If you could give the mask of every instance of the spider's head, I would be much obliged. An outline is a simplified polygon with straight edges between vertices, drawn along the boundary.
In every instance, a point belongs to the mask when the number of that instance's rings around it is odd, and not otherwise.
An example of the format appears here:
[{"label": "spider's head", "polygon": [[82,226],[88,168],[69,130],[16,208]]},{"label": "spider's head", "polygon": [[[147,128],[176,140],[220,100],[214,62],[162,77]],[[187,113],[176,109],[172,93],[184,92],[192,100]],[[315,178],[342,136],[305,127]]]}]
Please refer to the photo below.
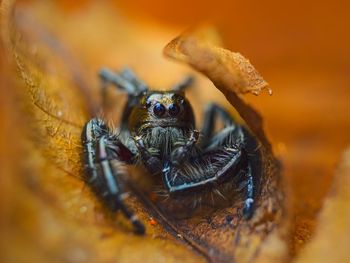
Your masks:
[{"label": "spider's head", "polygon": [[194,116],[192,108],[189,102],[186,98],[183,91],[171,91],[148,91],[141,95],[138,105],[135,106],[130,116],[129,123],[130,130],[136,130],[140,128],[165,127],[194,128]]}]

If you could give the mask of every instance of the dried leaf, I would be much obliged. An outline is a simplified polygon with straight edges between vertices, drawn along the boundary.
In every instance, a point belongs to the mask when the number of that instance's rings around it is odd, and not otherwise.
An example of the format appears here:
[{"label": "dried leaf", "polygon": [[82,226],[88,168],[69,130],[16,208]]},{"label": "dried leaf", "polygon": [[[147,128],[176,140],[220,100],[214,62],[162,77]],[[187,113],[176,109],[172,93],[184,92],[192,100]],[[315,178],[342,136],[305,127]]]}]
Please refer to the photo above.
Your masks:
[{"label": "dried leaf", "polygon": [[198,31],[188,32],[172,40],[164,49],[164,54],[169,57],[188,64],[209,78],[220,91],[226,96],[228,100],[236,109],[254,133],[258,136],[262,143],[269,148],[269,144],[262,127],[262,118],[258,113],[242,100],[238,96],[239,94],[250,93],[257,95],[266,87],[271,95],[273,90],[269,89],[267,83],[255,69],[248,60],[238,53],[235,53],[212,44],[212,34],[205,34],[202,29]]},{"label": "dried leaf", "polygon": [[344,154],[341,162],[335,174],[332,187],[329,192],[328,196],[324,202],[324,206],[319,216],[316,232],[309,244],[304,249],[300,254],[295,262],[301,263],[304,262],[329,262],[330,260],[333,262],[347,262],[349,258],[350,228],[350,148]]},{"label": "dried leaf", "polygon": [[167,45],[164,50],[165,55],[186,63],[190,65],[207,76],[219,87],[225,88],[230,91],[234,92],[238,94],[251,93],[257,95],[264,89],[268,88],[268,84],[257,71],[249,61],[239,53],[235,53],[215,45],[219,42],[215,36],[212,29],[208,29],[203,29],[192,32],[187,32],[176,38]]}]

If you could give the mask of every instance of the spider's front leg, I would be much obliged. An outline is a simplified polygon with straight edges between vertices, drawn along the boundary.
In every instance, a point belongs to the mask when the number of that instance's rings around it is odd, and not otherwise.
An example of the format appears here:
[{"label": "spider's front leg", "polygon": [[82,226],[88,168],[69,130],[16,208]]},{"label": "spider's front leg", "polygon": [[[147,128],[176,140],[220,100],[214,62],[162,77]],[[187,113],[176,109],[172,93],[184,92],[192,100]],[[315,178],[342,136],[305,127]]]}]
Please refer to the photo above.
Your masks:
[{"label": "spider's front leg", "polygon": [[[203,139],[201,143],[203,155],[194,156],[189,160],[184,161],[181,166],[171,163],[167,163],[163,170],[163,175],[164,181],[170,193],[174,194],[188,190],[206,187],[213,188],[218,184],[243,171],[245,175],[243,181],[246,186],[243,212],[244,218],[249,219],[253,214],[255,201],[256,187],[256,183],[260,177],[261,172],[259,167],[260,161],[260,154],[258,151],[258,144],[256,140],[246,129],[239,125],[231,118],[230,114],[218,105],[213,104],[208,107],[205,117],[202,131]],[[221,117],[224,128],[219,132],[214,134],[215,121],[217,117]]]},{"label": "spider's front leg", "polygon": [[[82,139],[84,147],[84,153],[86,168],[86,180],[92,189],[96,194],[111,211],[115,212],[119,210],[130,220],[137,234],[144,234],[145,228],[134,213],[123,203],[126,196],[120,181],[120,177],[123,173],[125,169],[125,163],[132,163],[134,156],[132,152],[114,135],[110,133],[103,121],[95,118],[89,121],[85,126],[82,135]],[[114,165],[112,165],[112,161],[114,161]]]},{"label": "spider's front leg", "polygon": [[172,152],[170,157],[170,161],[172,165],[177,166],[181,165],[187,157],[189,157],[190,154],[192,149],[195,145],[197,143],[199,136],[199,131],[195,130],[192,130],[190,136],[188,140],[185,144],[178,147]]},{"label": "spider's front leg", "polygon": [[134,141],[137,148],[141,157],[141,159],[143,162],[145,166],[151,174],[155,174],[158,173],[161,169],[161,163],[160,159],[152,155],[146,147],[145,148],[144,142],[141,136],[136,136],[133,136]]},{"label": "spider's front leg", "polygon": [[[243,210],[243,214],[246,219],[250,219],[253,214],[255,202],[255,197],[258,190],[259,181],[261,176],[261,158],[259,150],[259,144],[256,138],[245,128],[237,123],[225,109],[218,105],[214,104],[210,104],[207,108],[204,118],[203,128],[202,128],[204,148],[208,151],[211,151],[218,148],[227,147],[237,147],[241,153],[240,164],[238,164],[245,174],[243,183],[244,182],[246,186],[245,191],[245,197]],[[220,118],[223,124],[223,129],[214,135],[215,120]]]}]

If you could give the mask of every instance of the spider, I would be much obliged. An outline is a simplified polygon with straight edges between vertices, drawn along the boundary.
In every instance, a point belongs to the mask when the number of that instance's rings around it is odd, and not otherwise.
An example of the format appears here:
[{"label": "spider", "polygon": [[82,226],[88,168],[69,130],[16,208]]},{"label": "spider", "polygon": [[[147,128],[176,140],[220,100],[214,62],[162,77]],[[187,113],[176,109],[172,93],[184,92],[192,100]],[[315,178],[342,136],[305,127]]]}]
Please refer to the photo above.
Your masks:
[{"label": "spider", "polygon": [[[205,112],[203,126],[200,131],[195,129],[195,120],[193,110],[185,95],[185,89],[191,86],[193,78],[187,77],[168,91],[159,91],[151,90],[129,69],[124,69],[118,73],[107,69],[102,69],[99,74],[102,84],[103,97],[106,98],[106,87],[110,84],[127,93],[128,97],[121,119],[121,123],[118,132],[112,131],[101,118],[94,118],[87,122],[83,129],[82,136],[87,183],[111,212],[121,211],[133,226],[135,233],[144,235],[145,229],[143,224],[131,210],[125,205],[124,201],[126,194],[123,188],[121,177],[125,172],[125,166],[142,163],[149,173],[160,178],[170,197],[178,195],[195,193],[204,189],[210,190],[236,176],[243,170],[244,195],[243,216],[247,221],[252,217],[256,201],[255,200],[260,171],[257,167],[258,141],[245,127],[237,123],[225,109],[215,104],[208,105]],[[215,123],[218,118],[223,122],[223,128],[219,132],[215,132]]]}]

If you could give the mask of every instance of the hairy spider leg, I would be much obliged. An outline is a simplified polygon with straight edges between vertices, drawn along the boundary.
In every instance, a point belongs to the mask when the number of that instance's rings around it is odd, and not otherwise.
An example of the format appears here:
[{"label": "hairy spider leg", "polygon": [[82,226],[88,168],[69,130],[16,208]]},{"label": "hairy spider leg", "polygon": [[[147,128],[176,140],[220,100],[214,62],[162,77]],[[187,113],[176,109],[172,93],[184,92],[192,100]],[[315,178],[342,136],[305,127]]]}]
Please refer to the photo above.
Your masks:
[{"label": "hairy spider leg", "polygon": [[137,93],[141,93],[148,90],[148,86],[141,80],[137,77],[135,73],[129,68],[127,68],[127,67],[123,69],[120,74],[123,78],[133,84],[136,88]]},{"label": "hairy spider leg", "polygon": [[[144,234],[146,229],[133,212],[127,208],[124,202],[126,195],[119,181],[121,176],[124,172],[125,163],[133,163],[134,154],[124,145],[120,141],[116,136],[111,134],[102,120],[96,118],[89,121],[85,126],[82,135],[82,139],[84,147],[84,161],[86,165],[87,175],[86,181],[95,193],[112,212],[116,212],[119,210],[130,220],[137,234]],[[111,161],[115,161],[114,165],[112,165]]]},{"label": "hairy spider leg", "polygon": [[135,138],[134,136],[135,144],[141,157],[141,159],[145,166],[151,174],[155,174],[159,172],[161,169],[162,165],[160,159],[152,155],[145,146],[143,141],[141,137],[140,136],[136,136]]},{"label": "hairy spider leg", "polygon": [[103,107],[106,106],[107,98],[107,87],[111,84],[113,84],[117,89],[125,92],[128,94],[135,94],[137,91],[135,86],[128,80],[123,77],[119,74],[111,71],[111,70],[104,68],[102,68],[99,73],[99,75],[101,82],[101,88],[102,96],[103,102],[102,100]]},{"label": "hairy spider leg", "polygon": [[107,99],[106,98],[107,94],[106,89],[109,84],[112,84],[119,90],[126,92],[128,96],[127,102],[124,107],[122,116],[121,121],[120,130],[127,130],[127,124],[129,116],[133,107],[139,103],[139,96],[148,90],[148,86],[142,81],[138,78],[132,70],[128,68],[124,68],[120,73],[112,71],[106,68],[102,68],[99,73],[99,75],[101,82],[101,89],[103,101],[102,101],[104,109],[106,104]]},{"label": "hairy spider leg", "polygon": [[188,158],[192,152],[192,150],[197,142],[199,137],[199,132],[196,130],[192,130],[189,139],[186,143],[186,144],[179,147],[175,149],[172,153],[170,157],[170,161],[172,165],[176,166],[180,166],[184,161],[184,160]]},{"label": "hairy spider leg", "polygon": [[135,75],[133,74],[131,70],[127,69],[121,72],[120,74],[116,72],[114,72],[106,68],[102,68],[99,73],[99,76],[102,81],[108,84],[110,83],[114,85],[119,89],[128,93],[129,94],[137,95],[145,85],[139,86],[138,87],[137,83],[141,83],[140,81],[136,79]]},{"label": "hairy spider leg", "polygon": [[238,168],[241,158],[241,151],[235,148],[230,149],[226,148],[221,150],[208,152],[201,156],[197,156],[183,162],[181,166],[175,166],[170,162],[166,162],[162,171],[163,173],[163,180],[170,194],[178,194],[193,189],[209,187],[214,187],[214,186],[227,178],[227,173],[234,168]]},{"label": "hairy spider leg", "polygon": [[242,132],[244,135],[244,151],[247,158],[247,172],[246,176],[247,188],[247,192],[245,200],[245,204],[243,210],[243,214],[246,219],[250,219],[252,216],[254,211],[255,199],[254,199],[259,191],[258,187],[261,185],[260,181],[262,177],[262,164],[260,148],[258,141],[254,138],[252,134],[242,127]]},{"label": "hairy spider leg", "polygon": [[207,106],[205,111],[204,116],[203,124],[201,132],[202,136],[201,146],[204,148],[208,146],[209,142],[210,143],[217,141],[212,139],[214,133],[215,123],[218,116],[222,120],[224,129],[218,134],[218,135],[222,137],[226,137],[225,132],[222,132],[227,128],[229,128],[229,130],[234,130],[237,126],[235,122],[231,116],[225,109],[218,105],[213,103],[212,103]]},{"label": "hairy spider leg", "polygon": [[[254,208],[254,198],[257,191],[256,187],[261,177],[261,158],[259,150],[259,145],[252,135],[243,127],[237,124],[230,114],[225,109],[218,105],[214,104],[209,104],[205,113],[202,131],[203,137],[203,145],[207,151],[224,145],[225,138],[234,138],[234,142],[227,142],[230,144],[234,143],[240,148],[246,162],[246,195],[243,210],[243,214],[246,219],[250,219],[252,217]],[[216,118],[218,117],[222,120],[224,128],[220,132],[213,136]]]},{"label": "hairy spider leg", "polygon": [[[254,202],[255,184],[253,176],[253,170],[258,176],[259,169],[253,169],[253,165],[258,164],[257,160],[251,162],[250,158],[255,158],[257,145],[251,145],[255,141],[249,133],[241,126],[235,123],[230,114],[218,105],[212,104],[208,106],[204,120],[202,132],[203,136],[202,146],[203,156],[195,156],[188,160],[182,163],[181,167],[173,165],[171,162],[167,162],[163,169],[163,179],[170,193],[174,194],[195,188],[213,187],[220,182],[228,179],[230,174],[237,172],[241,168],[246,169],[245,181],[247,185],[246,190],[243,214],[247,220],[253,215]],[[224,124],[224,128],[219,132],[213,136],[214,130],[214,124],[217,117],[221,118]]]},{"label": "hairy spider leg", "polygon": [[136,97],[148,90],[147,85],[139,79],[138,79],[131,69],[127,68],[123,69],[120,73],[112,71],[106,68],[102,68],[99,72],[99,76],[101,81],[102,102],[104,107],[106,105],[107,95],[107,88],[109,84],[113,84],[117,89],[123,91],[127,93],[129,97]]}]

